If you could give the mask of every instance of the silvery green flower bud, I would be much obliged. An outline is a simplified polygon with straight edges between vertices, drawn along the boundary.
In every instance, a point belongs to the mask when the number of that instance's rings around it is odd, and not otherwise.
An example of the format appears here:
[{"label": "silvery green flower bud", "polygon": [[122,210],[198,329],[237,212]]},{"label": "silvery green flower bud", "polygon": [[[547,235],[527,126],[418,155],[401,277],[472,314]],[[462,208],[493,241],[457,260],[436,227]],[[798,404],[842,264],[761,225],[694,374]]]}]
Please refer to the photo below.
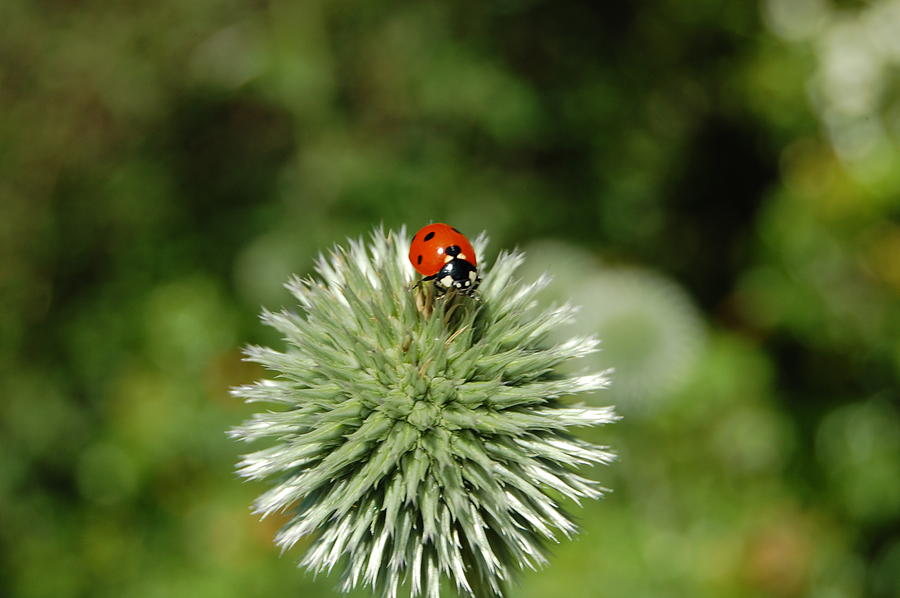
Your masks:
[{"label": "silvery green flower bud", "polygon": [[[442,577],[450,578],[460,592],[477,597],[505,596],[505,583],[516,570],[545,563],[543,544],[576,530],[554,497],[599,498],[604,490],[575,471],[579,466],[612,461],[611,452],[572,436],[571,428],[614,422],[614,410],[574,404],[566,397],[606,387],[607,372],[566,378],[554,371],[559,364],[595,351],[599,341],[585,336],[547,347],[546,333],[573,317],[575,309],[568,305],[537,311],[532,298],[548,279],[524,285],[512,277],[524,258],[521,253],[503,253],[492,266],[480,261],[483,282],[477,299],[449,294],[436,298],[426,313],[417,308],[406,235],[376,230],[368,245],[356,240],[317,260],[318,279],[293,279],[286,285],[299,302],[300,311],[264,312],[261,319],[284,335],[285,351],[255,346],[246,349],[247,358],[270,369],[272,377],[232,391],[249,402],[266,402],[278,409],[258,413],[230,434],[246,442],[268,438],[270,447],[243,456],[238,473],[249,479],[273,478],[273,486],[254,503],[257,514],[290,511],[292,518],[277,535],[277,544],[286,550],[307,535],[315,538],[301,564],[315,572],[340,569],[345,592],[363,583],[391,598],[404,586],[412,596],[438,597]],[[473,243],[481,256],[486,242],[483,236]]]}]

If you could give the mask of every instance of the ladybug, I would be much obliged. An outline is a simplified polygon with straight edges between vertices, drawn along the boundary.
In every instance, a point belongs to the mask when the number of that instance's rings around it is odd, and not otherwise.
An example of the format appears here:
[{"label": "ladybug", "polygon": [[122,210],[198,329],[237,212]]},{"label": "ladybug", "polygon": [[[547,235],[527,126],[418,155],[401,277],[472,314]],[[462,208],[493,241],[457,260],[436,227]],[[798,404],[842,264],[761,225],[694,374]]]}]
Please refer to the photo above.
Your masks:
[{"label": "ladybug", "polygon": [[436,286],[441,292],[453,289],[467,295],[472,295],[480,282],[477,270],[477,259],[472,245],[460,231],[445,223],[434,223],[421,228],[412,238],[409,253],[409,259],[415,269],[424,276],[423,281],[434,280]]}]

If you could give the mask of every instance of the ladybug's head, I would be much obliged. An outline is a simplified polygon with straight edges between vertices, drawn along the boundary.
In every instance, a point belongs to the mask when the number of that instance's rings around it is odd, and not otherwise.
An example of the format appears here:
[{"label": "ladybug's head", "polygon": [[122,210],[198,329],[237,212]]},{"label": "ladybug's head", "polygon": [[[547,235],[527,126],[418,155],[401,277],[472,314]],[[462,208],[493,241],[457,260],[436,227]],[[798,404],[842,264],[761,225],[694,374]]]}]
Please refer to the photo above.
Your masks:
[{"label": "ladybug's head", "polygon": [[466,294],[471,294],[478,287],[480,280],[477,270],[471,263],[463,259],[455,258],[447,262],[435,276],[435,284],[439,287],[445,290],[455,289]]}]

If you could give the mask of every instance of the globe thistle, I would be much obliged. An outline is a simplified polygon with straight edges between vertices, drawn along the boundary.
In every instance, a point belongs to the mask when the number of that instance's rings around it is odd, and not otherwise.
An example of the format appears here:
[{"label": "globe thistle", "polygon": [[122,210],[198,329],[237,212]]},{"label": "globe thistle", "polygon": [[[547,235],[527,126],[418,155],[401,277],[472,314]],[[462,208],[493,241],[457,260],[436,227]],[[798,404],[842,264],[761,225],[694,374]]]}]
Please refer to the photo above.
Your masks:
[{"label": "globe thistle", "polygon": [[[575,471],[576,467],[612,461],[609,450],[572,436],[570,428],[614,422],[613,408],[575,405],[564,397],[606,387],[607,373],[565,377],[555,372],[557,365],[595,351],[599,341],[589,336],[547,346],[547,333],[572,318],[575,309],[569,304],[536,312],[533,297],[548,281],[546,277],[525,285],[512,278],[524,254],[503,252],[492,267],[480,261],[483,280],[477,299],[451,294],[436,298],[412,288],[414,272],[407,260],[407,235],[375,230],[369,244],[353,240],[316,260],[317,278],[293,278],[287,285],[302,311],[263,312],[262,321],[281,332],[288,347],[282,351],[256,346],[246,348],[247,359],[264,365],[274,376],[233,390],[235,396],[279,407],[256,415],[230,433],[242,441],[270,440],[269,447],[243,456],[238,473],[248,479],[274,478],[274,486],[255,501],[255,512],[263,516],[287,510],[292,516],[275,538],[284,551],[308,535],[314,539],[300,564],[316,573],[341,570],[344,592],[364,584],[391,598],[404,586],[412,596],[439,597],[441,578],[451,579],[460,593],[478,598],[505,596],[505,581],[521,567],[535,568],[545,562],[544,545],[577,529],[558,504],[559,499],[599,498],[605,490]],[[473,244],[482,256],[486,240],[482,234]]]}]

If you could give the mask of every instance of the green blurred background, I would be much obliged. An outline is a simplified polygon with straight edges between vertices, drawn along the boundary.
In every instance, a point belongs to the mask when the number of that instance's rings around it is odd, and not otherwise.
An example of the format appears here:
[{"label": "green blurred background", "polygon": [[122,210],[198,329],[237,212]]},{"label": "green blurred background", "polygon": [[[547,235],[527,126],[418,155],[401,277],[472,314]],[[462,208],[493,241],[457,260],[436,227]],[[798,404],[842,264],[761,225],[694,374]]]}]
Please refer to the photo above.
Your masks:
[{"label": "green blurred background", "polygon": [[0,4],[0,564],[0,595],[16,597],[126,597],[337,596],[335,578],[314,579],[294,566],[299,550],[280,557],[270,541],[279,521],[257,522],[247,507],[265,485],[241,483],[231,471],[242,448],[224,434],[253,410],[228,396],[228,387],[253,380],[262,372],[239,360],[242,343],[279,343],[256,319],[259,308],[291,303],[281,285],[292,272],[308,274],[317,252],[379,224],[394,228],[447,220],[467,232],[489,231],[492,251],[518,246],[530,251],[526,277],[548,269],[557,277],[546,300],[571,299],[585,306],[579,328],[599,332],[606,346],[587,366],[617,368],[615,387],[593,399],[618,405],[624,421],[584,435],[617,448],[620,461],[592,473],[615,491],[606,499],[574,511],[584,530],[575,540],[555,547],[549,568],[522,576],[511,597],[900,597],[900,6],[898,0],[827,0],[583,2],[496,0],[450,2],[167,0],[156,1],[8,0]]}]

